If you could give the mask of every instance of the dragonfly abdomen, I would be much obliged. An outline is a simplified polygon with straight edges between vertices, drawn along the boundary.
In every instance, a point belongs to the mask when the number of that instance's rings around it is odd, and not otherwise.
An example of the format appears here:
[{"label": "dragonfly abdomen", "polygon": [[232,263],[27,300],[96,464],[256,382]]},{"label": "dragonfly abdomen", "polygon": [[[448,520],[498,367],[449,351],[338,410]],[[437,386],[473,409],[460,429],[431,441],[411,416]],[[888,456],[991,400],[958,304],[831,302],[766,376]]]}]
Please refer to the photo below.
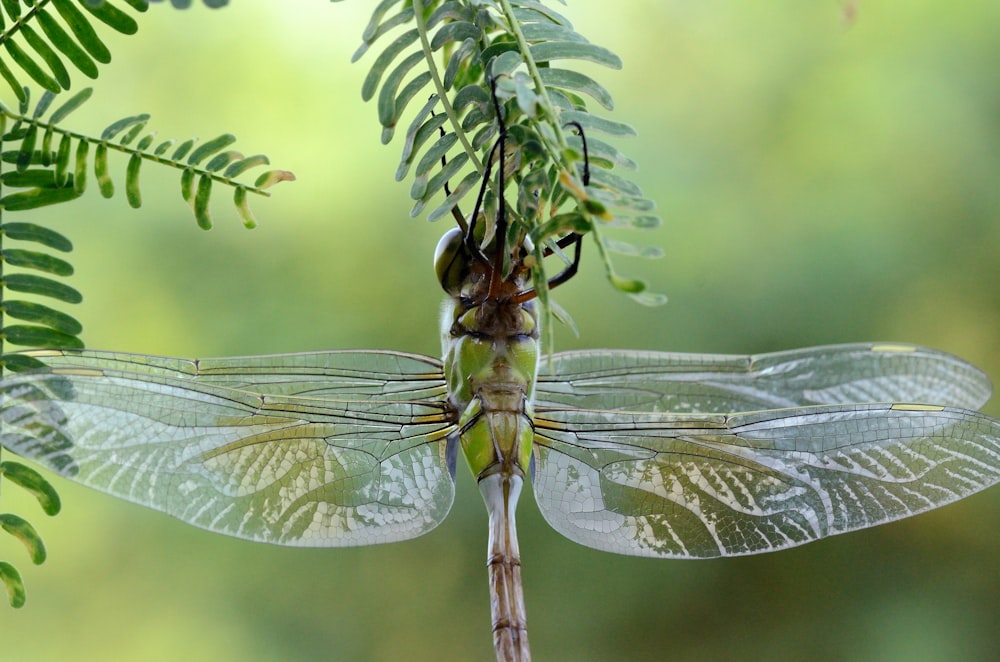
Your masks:
[{"label": "dragonfly abdomen", "polygon": [[478,483],[489,513],[490,527],[488,565],[491,600],[491,611],[495,648],[498,660],[527,662],[530,658],[521,572],[521,565],[516,530],[515,514],[517,501],[523,482],[523,476],[500,471],[484,477]]},{"label": "dragonfly abdomen", "polygon": [[529,463],[534,433],[531,408],[524,390],[490,390],[479,390],[459,418],[460,437],[464,455],[476,480],[481,481],[487,476],[498,473],[523,477]]}]

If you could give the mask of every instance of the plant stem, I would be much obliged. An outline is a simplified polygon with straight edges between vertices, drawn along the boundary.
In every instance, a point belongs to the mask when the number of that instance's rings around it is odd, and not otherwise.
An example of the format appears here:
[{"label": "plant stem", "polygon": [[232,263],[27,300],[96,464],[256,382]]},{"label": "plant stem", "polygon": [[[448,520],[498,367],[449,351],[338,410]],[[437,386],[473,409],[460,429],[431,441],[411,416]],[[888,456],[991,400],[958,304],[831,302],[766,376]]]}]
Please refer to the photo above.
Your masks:
[{"label": "plant stem", "polygon": [[484,165],[479,159],[476,151],[469,141],[454,108],[448,99],[447,92],[441,79],[428,38],[423,0],[413,0],[414,16],[425,59],[440,103],[453,129],[475,169],[482,176],[484,172]]},{"label": "plant stem", "polygon": [[5,107],[0,106],[0,116],[12,119],[16,122],[24,122],[44,130],[94,144],[104,144],[109,149],[129,155],[137,155],[145,160],[172,167],[181,170],[192,170],[199,176],[204,176],[228,186],[241,187],[247,191],[265,197],[271,197],[270,192],[260,188],[242,183],[207,170],[182,163],[147,152],[108,141],[98,140],[84,134],[64,129],[54,124],[39,121],[38,119],[13,113]]},{"label": "plant stem", "polygon": [[[531,55],[530,47],[525,38],[512,8],[508,0],[498,0],[511,33],[514,37],[530,75],[534,83],[536,92],[543,102],[547,115],[555,120],[553,106],[549,98],[536,63]],[[567,145],[561,126],[557,122],[553,122],[552,129],[560,148],[565,149]]]}]

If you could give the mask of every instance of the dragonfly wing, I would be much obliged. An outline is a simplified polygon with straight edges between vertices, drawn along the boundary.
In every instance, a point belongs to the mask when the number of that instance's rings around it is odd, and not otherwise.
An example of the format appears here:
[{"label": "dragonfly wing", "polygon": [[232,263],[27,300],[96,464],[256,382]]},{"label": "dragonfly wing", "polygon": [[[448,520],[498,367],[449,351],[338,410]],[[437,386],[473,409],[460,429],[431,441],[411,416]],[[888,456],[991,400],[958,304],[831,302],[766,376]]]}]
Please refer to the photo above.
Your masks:
[{"label": "dragonfly wing", "polygon": [[272,395],[287,395],[344,400],[377,398],[381,400],[443,400],[447,396],[441,361],[426,356],[389,351],[332,351],[201,359],[185,359],[93,350],[35,350],[25,353],[39,359],[52,368],[95,369],[108,374],[131,374],[170,377]]},{"label": "dragonfly wing", "polygon": [[959,499],[1000,481],[1000,421],[973,411],[911,405],[869,404],[808,407],[730,415],[633,413],[558,409],[538,411],[533,479],[537,503],[547,521],[562,534],[579,543],[602,550],[635,555],[684,558],[699,558],[752,554],[786,548],[828,536],[904,518]]},{"label": "dragonfly wing", "polygon": [[599,350],[558,353],[553,357],[551,371],[541,366],[535,400],[541,405],[613,410],[725,413],[824,404],[842,404],[862,402],[915,402],[978,409],[990,398],[991,384],[985,373],[953,355],[910,345],[869,343],[826,346],[752,356],[687,354],[631,351]]},{"label": "dragonfly wing", "polygon": [[[52,373],[23,373],[4,379],[0,386],[1,445],[86,485],[169,514],[202,528],[246,539],[294,546],[341,546],[374,544],[412,538],[428,531],[445,518],[453,499],[454,462],[447,449],[454,419],[444,401],[408,401],[377,398],[342,400],[261,394],[164,374],[165,366],[149,369],[94,368],[92,364],[54,367]],[[128,359],[138,366],[144,357]]]}]

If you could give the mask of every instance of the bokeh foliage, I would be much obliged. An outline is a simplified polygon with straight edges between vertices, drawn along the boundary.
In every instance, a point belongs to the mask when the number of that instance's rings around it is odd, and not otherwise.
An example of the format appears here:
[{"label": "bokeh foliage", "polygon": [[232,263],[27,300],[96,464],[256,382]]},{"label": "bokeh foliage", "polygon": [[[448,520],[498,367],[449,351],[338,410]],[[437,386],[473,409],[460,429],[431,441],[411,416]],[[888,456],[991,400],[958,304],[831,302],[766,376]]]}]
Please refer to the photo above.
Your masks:
[{"label": "bokeh foliage", "polygon": [[[91,97],[92,88],[82,88],[65,99],[58,96],[74,87],[74,78],[98,78],[100,66],[111,62],[111,51],[98,28],[123,35],[135,35],[139,24],[127,10],[144,13],[148,8],[147,0],[67,0],[2,0],[0,7],[0,41],[5,53],[0,59],[0,73],[14,99],[3,97],[11,106],[0,103],[0,208],[3,218],[0,234],[0,373],[40,367],[39,360],[3,351],[12,346],[81,348],[82,324],[62,307],[83,301],[80,291],[58,279],[73,275],[73,263],[52,253],[72,251],[72,241],[49,226],[54,213],[40,222],[24,220],[17,215],[71,202],[86,192],[91,171],[103,198],[114,197],[115,186],[109,165],[110,152],[128,155],[124,193],[130,207],[137,208],[142,204],[140,173],[147,162],[179,170],[181,191],[201,228],[211,228],[210,200],[217,184],[233,189],[233,203],[247,228],[257,224],[247,201],[249,193],[267,196],[265,189],[295,177],[289,171],[273,170],[259,174],[252,185],[237,179],[270,162],[264,154],[248,156],[230,148],[237,139],[229,132],[196,145],[197,139],[157,141],[156,134],[146,130],[149,114],[130,115],[110,122],[97,136],[66,129],[64,120]],[[0,481],[35,494],[47,515],[57,514],[60,503],[52,486],[33,470],[14,461],[0,462]],[[33,563],[42,564],[46,557],[43,541],[31,522],[14,513],[0,512],[0,530],[23,542]],[[13,607],[24,606],[26,594],[21,576],[15,565],[0,560],[0,580]],[[45,90],[33,104],[30,83]]]},{"label": "bokeh foliage", "polygon": [[[1000,9],[989,0],[947,6],[927,0],[888,4],[861,3],[857,23],[846,29],[834,4],[779,0],[766,4],[633,0],[612,14],[578,0],[564,9],[583,34],[593,35],[624,58],[624,70],[601,78],[618,101],[614,116],[635,126],[643,139],[625,147],[642,168],[635,175],[666,221],[656,240],[668,254],[662,262],[629,264],[672,301],[649,311],[615,294],[586,254],[583,275],[555,293],[582,330],[579,340],[561,331],[557,347],[637,347],[689,351],[757,352],[833,342],[882,339],[916,342],[955,352],[1000,377],[1000,288],[996,279],[1000,233],[997,21]],[[370,8],[363,1],[284,8],[266,0],[244,1],[219,12],[162,10],[101,77],[123,106],[154,109],[165,135],[234,132],[253,139],[300,176],[294,192],[266,202],[266,221],[253,234],[223,222],[211,234],[197,231],[170,175],[149,171],[142,211],[87,193],[57,226],[76,240],[74,284],[89,295],[79,312],[89,346],[193,356],[375,346],[436,354],[438,290],[429,265],[433,246],[445,227],[409,218],[408,188],[393,181],[399,151],[377,145],[381,129],[360,94],[365,68],[347,64]],[[484,569],[485,515],[474,486],[460,474],[456,511],[437,532],[411,543],[349,550],[287,550],[223,539],[59,481],[67,507],[46,537],[52,552],[44,570],[30,572],[31,604],[22,611],[0,610],[0,633],[26,659],[373,659],[487,659],[491,656]],[[771,555],[698,563],[617,558],[575,546],[548,529],[527,499],[519,516],[532,644],[539,659],[873,659],[987,659],[1000,647],[997,561],[999,496],[995,490],[929,515]],[[89,103],[73,118],[99,132],[106,120]],[[37,506],[16,507],[9,490],[4,507],[31,517]],[[190,75],[208,57],[218,71]]]}]

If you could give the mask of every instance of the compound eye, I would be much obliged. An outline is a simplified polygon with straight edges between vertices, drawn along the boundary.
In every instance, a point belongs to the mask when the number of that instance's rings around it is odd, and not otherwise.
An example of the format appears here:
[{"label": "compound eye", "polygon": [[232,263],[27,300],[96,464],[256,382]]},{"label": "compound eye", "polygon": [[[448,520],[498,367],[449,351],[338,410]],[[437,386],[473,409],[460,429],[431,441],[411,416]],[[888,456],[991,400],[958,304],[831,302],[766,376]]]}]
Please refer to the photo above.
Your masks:
[{"label": "compound eye", "polygon": [[453,296],[458,296],[469,272],[469,257],[464,245],[464,234],[459,228],[452,228],[442,236],[435,251],[434,266],[437,278],[445,292]]}]

